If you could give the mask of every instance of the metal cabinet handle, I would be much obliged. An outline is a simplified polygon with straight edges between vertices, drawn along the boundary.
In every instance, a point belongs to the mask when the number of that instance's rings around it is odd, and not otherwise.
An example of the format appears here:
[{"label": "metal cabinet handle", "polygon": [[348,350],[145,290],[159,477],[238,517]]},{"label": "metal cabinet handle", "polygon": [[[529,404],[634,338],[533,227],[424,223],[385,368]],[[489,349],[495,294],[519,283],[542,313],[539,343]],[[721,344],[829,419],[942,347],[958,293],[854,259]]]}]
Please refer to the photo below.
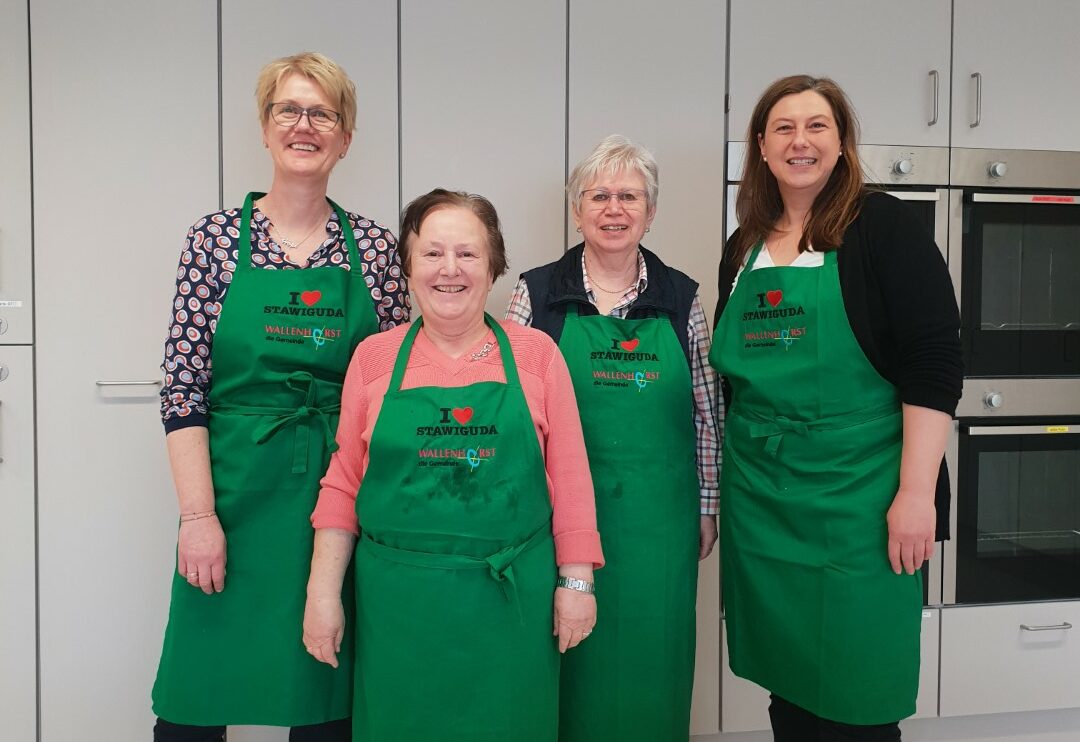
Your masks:
[{"label": "metal cabinet handle", "polygon": [[100,387],[123,386],[161,386],[163,382],[160,380],[98,380],[94,383]]},{"label": "metal cabinet handle", "polygon": [[[0,463],[1,465],[4,461],[3,457],[4,456],[0,455]],[[0,408],[2,408],[2,400],[0,400]],[[1,426],[0,426],[1,429],[3,427]]]},{"label": "metal cabinet handle", "polygon": [[968,125],[971,129],[979,126],[981,122],[982,94],[982,76],[980,72],[971,73],[971,77],[975,82],[975,96],[976,108],[974,121]]},{"label": "metal cabinet handle", "polygon": [[1061,624],[1051,625],[1043,625],[1031,626],[1021,623],[1020,628],[1025,631],[1038,632],[1039,631],[1068,630],[1073,628],[1073,625],[1067,622],[1062,622]]},{"label": "metal cabinet handle", "polygon": [[940,76],[937,69],[929,71],[929,76],[932,81],[932,89],[933,101],[932,116],[927,125],[932,126],[936,125],[938,121],[939,109],[939,80]]}]

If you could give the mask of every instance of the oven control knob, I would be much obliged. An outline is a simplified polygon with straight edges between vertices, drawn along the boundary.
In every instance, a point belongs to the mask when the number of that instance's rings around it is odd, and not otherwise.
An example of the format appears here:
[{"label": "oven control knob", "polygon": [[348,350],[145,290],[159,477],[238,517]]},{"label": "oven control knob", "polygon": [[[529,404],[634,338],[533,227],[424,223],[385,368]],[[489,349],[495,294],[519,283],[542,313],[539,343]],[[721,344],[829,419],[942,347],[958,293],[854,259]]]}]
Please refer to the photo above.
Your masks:
[{"label": "oven control knob", "polygon": [[989,165],[988,170],[990,177],[997,178],[1003,177],[1008,171],[1007,163],[998,161],[1000,162],[994,162]]},{"label": "oven control knob", "polygon": [[1002,394],[998,392],[987,392],[984,397],[984,403],[987,408],[992,409],[998,409],[1002,407],[1004,399]]},{"label": "oven control knob", "polygon": [[911,173],[914,167],[913,163],[910,159],[904,158],[905,159],[900,159],[895,162],[892,169],[894,174],[901,175],[907,175]]}]

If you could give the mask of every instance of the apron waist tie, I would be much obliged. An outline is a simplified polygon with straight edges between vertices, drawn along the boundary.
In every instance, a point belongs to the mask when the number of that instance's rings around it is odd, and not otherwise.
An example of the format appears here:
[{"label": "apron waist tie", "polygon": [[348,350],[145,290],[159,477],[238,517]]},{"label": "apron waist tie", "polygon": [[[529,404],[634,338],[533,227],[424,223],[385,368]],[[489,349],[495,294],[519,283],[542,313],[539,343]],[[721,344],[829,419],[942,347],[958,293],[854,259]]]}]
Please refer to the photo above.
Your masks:
[{"label": "apron waist tie", "polygon": [[551,522],[549,518],[527,538],[504,548],[486,557],[476,557],[465,555],[414,551],[392,547],[373,540],[366,529],[362,529],[358,547],[387,560],[412,566],[446,570],[487,569],[490,577],[497,582],[505,599],[515,606],[521,625],[525,623],[512,563],[521,555],[551,536]]},{"label": "apron waist tie", "polygon": [[793,420],[784,416],[777,416],[771,419],[748,415],[732,410],[730,414],[741,416],[750,422],[750,437],[755,438],[766,438],[765,451],[773,457],[777,456],[781,442],[785,433],[792,433],[803,436],[814,430],[834,430],[850,427],[897,413],[897,406],[891,403],[867,410],[860,410],[850,413],[806,421]]},{"label": "apron waist tie", "polygon": [[286,377],[286,385],[295,391],[305,393],[305,403],[296,408],[232,405],[226,404],[213,406],[212,410],[217,413],[262,416],[270,418],[258,425],[250,437],[255,444],[260,446],[286,427],[295,426],[293,457],[291,472],[296,475],[306,473],[310,440],[310,425],[300,423],[313,417],[321,426],[328,453],[332,453],[338,449],[329,416],[340,413],[341,401],[321,406],[316,405],[316,394],[319,384],[330,385],[315,378],[309,371],[297,371]]}]

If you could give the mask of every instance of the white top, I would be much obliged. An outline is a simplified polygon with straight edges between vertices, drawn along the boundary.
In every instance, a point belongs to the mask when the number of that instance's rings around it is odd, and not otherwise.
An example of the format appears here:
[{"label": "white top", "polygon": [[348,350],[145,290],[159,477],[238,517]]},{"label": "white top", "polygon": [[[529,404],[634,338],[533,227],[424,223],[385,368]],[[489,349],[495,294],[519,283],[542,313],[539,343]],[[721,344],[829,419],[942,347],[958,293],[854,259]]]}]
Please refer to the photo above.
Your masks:
[{"label": "white top", "polygon": [[[823,267],[825,260],[824,253],[813,251],[812,248],[804,252],[799,253],[795,260],[786,267],[809,268]],[[760,251],[751,269],[755,270],[765,268],[776,267],[765,244]],[[745,260],[743,265],[739,270],[733,282],[731,291],[733,292],[740,276],[745,267]],[[747,261],[752,251],[746,255]]]}]

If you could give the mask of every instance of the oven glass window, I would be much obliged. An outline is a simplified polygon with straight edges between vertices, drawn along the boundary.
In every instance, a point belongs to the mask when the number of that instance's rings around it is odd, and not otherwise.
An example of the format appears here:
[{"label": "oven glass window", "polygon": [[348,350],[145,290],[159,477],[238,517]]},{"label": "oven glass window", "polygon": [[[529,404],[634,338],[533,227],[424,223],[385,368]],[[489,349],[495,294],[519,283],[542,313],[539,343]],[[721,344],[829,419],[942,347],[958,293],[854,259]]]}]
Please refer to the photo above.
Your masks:
[{"label": "oven glass window", "polygon": [[1032,376],[1080,374],[1080,259],[1080,206],[975,202],[966,204],[961,305],[965,356],[969,376]]},{"label": "oven glass window", "polygon": [[1080,597],[1080,434],[963,435],[962,440],[957,539],[957,601],[965,603],[1045,600]]}]

